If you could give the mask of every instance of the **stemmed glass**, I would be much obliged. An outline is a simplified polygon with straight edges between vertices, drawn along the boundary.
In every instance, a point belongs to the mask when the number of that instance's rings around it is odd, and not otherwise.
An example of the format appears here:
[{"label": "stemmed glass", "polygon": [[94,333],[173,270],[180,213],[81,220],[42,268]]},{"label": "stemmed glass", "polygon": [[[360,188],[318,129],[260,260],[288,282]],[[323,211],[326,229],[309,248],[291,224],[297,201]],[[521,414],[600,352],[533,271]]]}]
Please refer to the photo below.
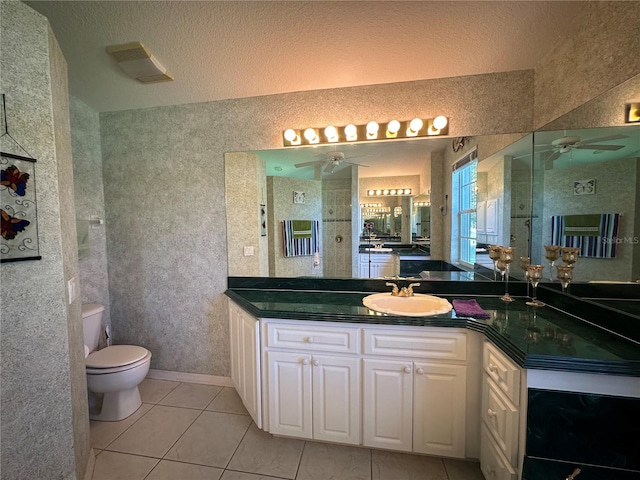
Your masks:
[{"label": "stemmed glass", "polygon": [[533,293],[531,301],[526,302],[527,305],[539,307],[540,306],[545,306],[545,304],[536,298],[536,293],[538,284],[543,277],[544,267],[543,265],[529,265],[527,268],[527,275],[531,284],[533,288]]},{"label": "stemmed glass", "polygon": [[501,247],[500,256],[496,263],[496,265],[502,276],[505,281],[505,294],[501,297],[500,297],[502,301],[509,302],[515,301],[508,293],[509,270],[509,266],[512,261],[514,248],[512,247]]},{"label": "stemmed glass", "polygon": [[560,253],[560,246],[552,245],[545,245],[545,258],[549,261],[550,267],[550,278],[553,282],[553,269],[555,262],[559,257]]},{"label": "stemmed glass", "polygon": [[501,254],[502,247],[497,245],[490,245],[489,248],[489,256],[492,261],[494,266],[493,270],[494,276],[494,281],[496,281],[497,280],[496,275],[497,261],[500,257],[500,252]]},{"label": "stemmed glass", "polygon": [[573,278],[573,271],[574,265],[573,264],[569,265],[559,265],[556,267],[557,271],[557,277],[561,284],[563,293],[566,293],[569,285]]},{"label": "stemmed glass", "polygon": [[572,265],[576,263],[580,250],[579,248],[573,247],[563,247],[561,253],[562,251],[562,261],[568,265]]}]

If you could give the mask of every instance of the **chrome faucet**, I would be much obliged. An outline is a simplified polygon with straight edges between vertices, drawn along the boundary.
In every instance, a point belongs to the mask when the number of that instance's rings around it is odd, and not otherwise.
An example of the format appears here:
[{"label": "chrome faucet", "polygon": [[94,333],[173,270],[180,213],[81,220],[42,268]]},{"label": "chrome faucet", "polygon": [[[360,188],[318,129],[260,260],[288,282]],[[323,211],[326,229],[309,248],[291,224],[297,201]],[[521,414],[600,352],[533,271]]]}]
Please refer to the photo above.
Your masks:
[{"label": "chrome faucet", "polygon": [[420,283],[413,283],[408,286],[398,289],[398,285],[392,282],[387,282],[385,285],[393,287],[391,294],[393,296],[406,297],[413,296],[413,287],[420,286]]}]

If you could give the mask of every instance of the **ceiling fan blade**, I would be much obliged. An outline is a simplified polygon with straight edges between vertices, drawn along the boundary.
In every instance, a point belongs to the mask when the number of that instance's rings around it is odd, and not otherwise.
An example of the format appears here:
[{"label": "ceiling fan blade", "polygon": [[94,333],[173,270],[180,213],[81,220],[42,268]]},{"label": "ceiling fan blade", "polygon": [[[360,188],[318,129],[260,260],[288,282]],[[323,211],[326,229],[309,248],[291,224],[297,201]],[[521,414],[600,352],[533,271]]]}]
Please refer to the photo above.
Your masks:
[{"label": "ceiling fan blade", "polygon": [[618,145],[590,144],[586,144],[588,145],[582,144],[584,145],[577,146],[572,148],[581,149],[606,150],[610,150],[613,151],[621,149],[625,147],[624,145]]},{"label": "ceiling fan blade", "polygon": [[619,134],[618,135],[614,135],[602,137],[586,139],[582,143],[589,144],[608,141],[621,139],[626,138],[628,138],[628,136]]},{"label": "ceiling fan blade", "polygon": [[534,152],[539,153],[541,153],[549,151],[553,151],[554,149],[552,146],[547,144],[548,145],[538,145],[534,146]]},{"label": "ceiling fan blade", "polygon": [[562,153],[558,151],[556,151],[547,158],[547,162],[551,162],[555,160],[560,157]]},{"label": "ceiling fan blade", "polygon": [[328,164],[327,165],[324,170],[324,172],[332,174],[335,169],[337,165],[337,163],[336,162],[332,162]]},{"label": "ceiling fan blade", "polygon": [[322,164],[326,162],[326,160],[315,160],[317,161],[312,161],[300,163],[293,165],[297,168],[299,168],[313,165]]}]

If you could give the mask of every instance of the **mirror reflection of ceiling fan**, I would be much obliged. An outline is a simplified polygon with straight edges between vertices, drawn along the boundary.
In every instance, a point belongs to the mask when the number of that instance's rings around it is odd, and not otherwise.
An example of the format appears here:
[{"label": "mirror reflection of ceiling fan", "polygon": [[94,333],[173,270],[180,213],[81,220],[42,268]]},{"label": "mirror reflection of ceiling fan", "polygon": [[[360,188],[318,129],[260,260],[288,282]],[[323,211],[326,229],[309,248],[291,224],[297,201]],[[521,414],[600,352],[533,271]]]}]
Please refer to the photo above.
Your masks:
[{"label": "mirror reflection of ceiling fan", "polygon": [[[325,165],[323,171],[327,173],[333,173],[336,168],[344,164],[355,165],[365,167],[369,167],[366,165],[349,161],[346,161],[344,153],[335,151],[322,156],[325,157],[322,159],[306,162],[295,164],[295,168],[300,168],[310,166],[321,165]],[[351,158],[357,158],[356,156]]]},{"label": "mirror reflection of ceiling fan", "polygon": [[567,136],[565,131],[565,136],[552,141],[550,144],[535,145],[535,151],[538,153],[549,152],[553,152],[547,159],[547,161],[553,161],[557,159],[562,155],[566,153],[570,154],[575,149],[601,151],[607,150],[612,151],[618,150],[625,147],[625,145],[607,144],[600,143],[626,138],[626,135],[614,135],[583,140],[578,136]]}]

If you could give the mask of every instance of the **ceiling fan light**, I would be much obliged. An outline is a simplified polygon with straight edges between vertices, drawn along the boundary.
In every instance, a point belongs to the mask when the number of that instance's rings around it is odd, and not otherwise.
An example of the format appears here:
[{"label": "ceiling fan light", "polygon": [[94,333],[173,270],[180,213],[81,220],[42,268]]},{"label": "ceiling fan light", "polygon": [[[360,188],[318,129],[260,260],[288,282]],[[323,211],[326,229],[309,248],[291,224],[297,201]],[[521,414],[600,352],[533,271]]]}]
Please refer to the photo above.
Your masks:
[{"label": "ceiling fan light", "polygon": [[338,131],[336,127],[334,126],[327,126],[324,130],[325,137],[326,137],[329,142],[337,142],[338,140]]},{"label": "ceiling fan light", "polygon": [[358,138],[357,131],[357,127],[353,124],[349,124],[344,128],[345,136],[347,141],[356,141]]}]

